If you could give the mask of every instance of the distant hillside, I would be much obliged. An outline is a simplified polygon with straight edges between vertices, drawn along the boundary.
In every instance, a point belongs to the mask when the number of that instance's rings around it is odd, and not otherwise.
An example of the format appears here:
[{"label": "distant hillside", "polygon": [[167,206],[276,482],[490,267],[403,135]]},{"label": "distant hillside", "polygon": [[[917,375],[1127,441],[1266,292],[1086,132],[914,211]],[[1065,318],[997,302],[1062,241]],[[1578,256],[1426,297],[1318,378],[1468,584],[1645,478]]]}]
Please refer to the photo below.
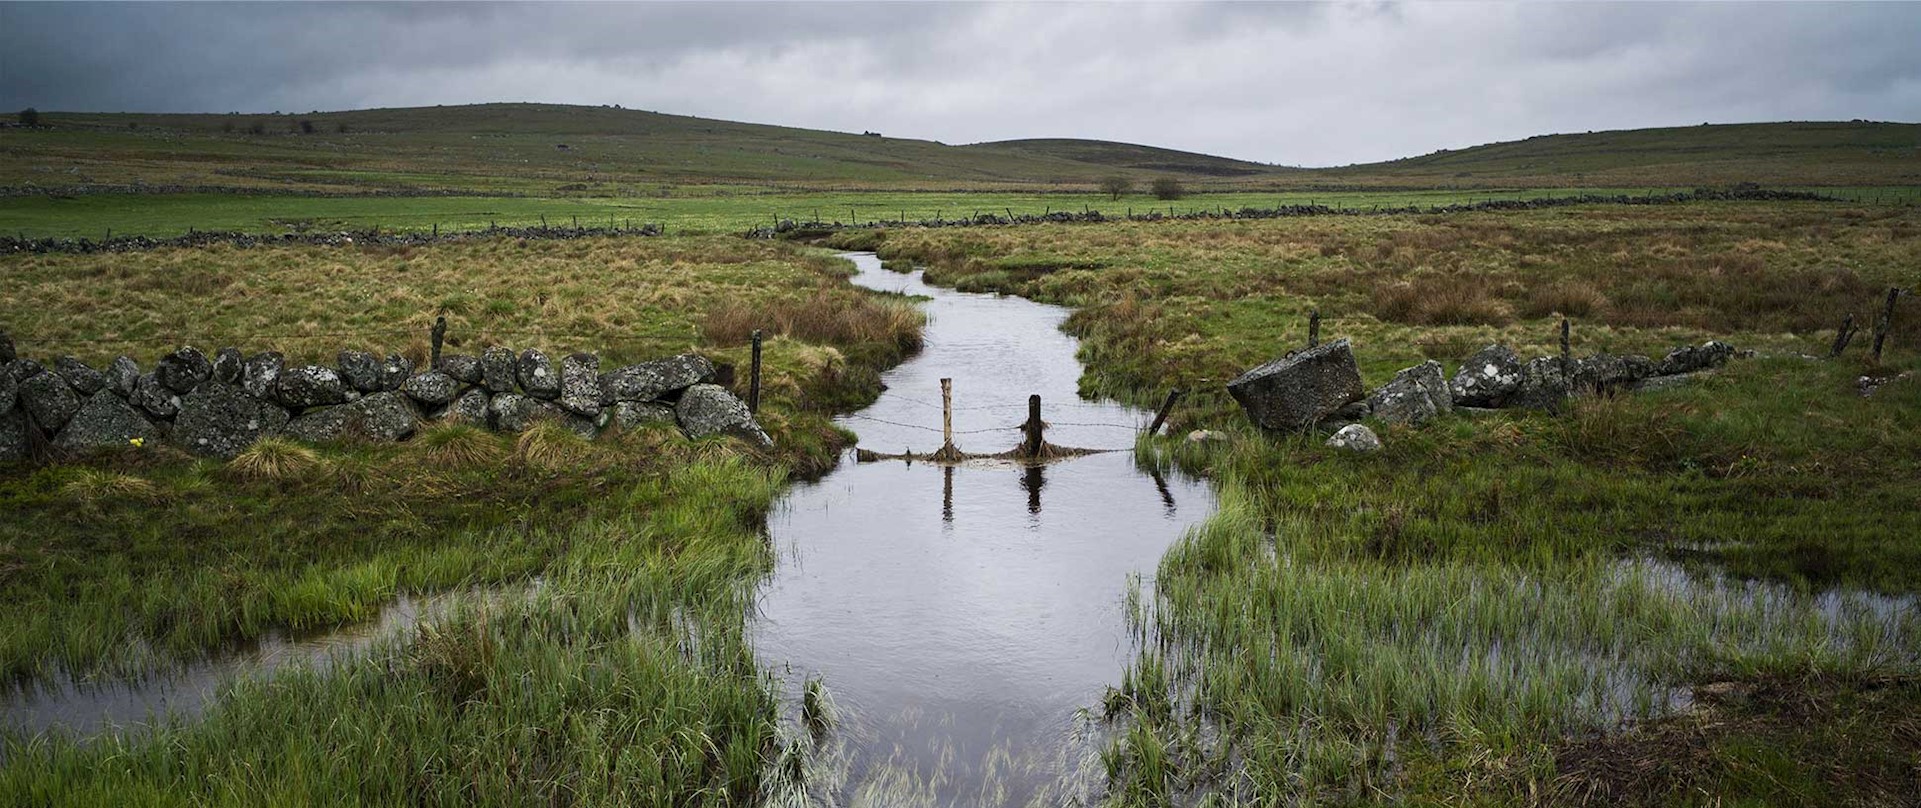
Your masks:
[{"label": "distant hillside", "polygon": [[0,188],[15,190],[127,186],[155,190],[230,188],[316,193],[433,192],[543,196],[604,196],[732,193],[729,186],[854,190],[1085,190],[1102,178],[1120,173],[1141,182],[1164,176],[1180,178],[1195,190],[1386,188],[1680,187],[1748,182],[1779,186],[1921,185],[1921,125],[1865,123],[1744,124],[1544,136],[1367,165],[1320,169],[1288,168],[1149,146],[1080,139],[1028,139],[953,146],[931,141],[724,121],[617,108],[532,104],[477,105],[272,115],[42,113],[42,128],[0,127]]}]

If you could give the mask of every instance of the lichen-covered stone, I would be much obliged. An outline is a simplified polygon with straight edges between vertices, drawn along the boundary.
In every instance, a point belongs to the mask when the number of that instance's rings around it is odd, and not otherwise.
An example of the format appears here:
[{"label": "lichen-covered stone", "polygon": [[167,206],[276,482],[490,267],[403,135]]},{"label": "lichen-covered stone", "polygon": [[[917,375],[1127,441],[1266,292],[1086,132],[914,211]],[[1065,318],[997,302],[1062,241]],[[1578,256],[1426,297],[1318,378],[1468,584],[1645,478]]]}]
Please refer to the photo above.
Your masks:
[{"label": "lichen-covered stone", "polygon": [[560,370],[561,390],[559,406],[574,414],[591,418],[599,415],[602,408],[600,403],[601,391],[598,356],[591,353],[573,353],[562,359]]},{"label": "lichen-covered stone", "polygon": [[669,405],[653,402],[618,402],[608,409],[612,416],[612,424],[623,430],[636,428],[649,424],[677,424],[675,408]]},{"label": "lichen-covered stone", "polygon": [[1449,385],[1454,405],[1491,408],[1503,406],[1508,398],[1520,385],[1523,373],[1523,363],[1513,350],[1504,345],[1490,344],[1464,360]]},{"label": "lichen-covered stone", "polygon": [[288,412],[277,405],[251,397],[240,386],[215,380],[199,386],[182,399],[171,437],[174,442],[194,454],[211,457],[230,458],[261,438],[277,433],[289,423]]},{"label": "lichen-covered stone", "polygon": [[318,442],[358,439],[386,442],[403,440],[418,430],[419,414],[405,395],[395,391],[380,391],[346,404],[314,410],[290,421],[285,428],[285,433],[300,440]]},{"label": "lichen-covered stone", "polygon": [[342,404],[353,398],[348,385],[337,371],[323,366],[308,365],[282,369],[274,385],[274,399],[284,406],[295,409]]},{"label": "lichen-covered stone", "polygon": [[151,372],[142,375],[137,379],[134,393],[130,401],[155,418],[170,419],[177,415],[180,403],[180,396],[158,380],[157,374]]},{"label": "lichen-covered stone", "polygon": [[242,353],[236,348],[229,346],[218,349],[213,358],[213,379],[226,384],[237,384],[240,380],[243,372],[244,362]]},{"label": "lichen-covered stone", "polygon": [[1325,443],[1327,447],[1363,453],[1379,451],[1383,446],[1379,438],[1371,429],[1361,424],[1349,424],[1333,434]]},{"label": "lichen-covered stone", "polygon": [[582,438],[589,440],[596,438],[599,432],[599,426],[595,418],[580,415],[563,409],[555,402],[534,399],[534,420],[544,419],[555,421]]},{"label": "lichen-covered stone", "polygon": [[455,400],[459,384],[454,378],[441,371],[431,371],[407,378],[402,384],[401,391],[422,404],[436,407],[448,405]]},{"label": "lichen-covered stone", "polygon": [[460,354],[442,354],[438,369],[464,384],[477,385],[483,382],[481,363],[477,357]]},{"label": "lichen-covered stone", "polygon": [[123,398],[131,398],[142,372],[135,360],[123,355],[115,358],[104,373],[106,388]]},{"label": "lichen-covered stone", "polygon": [[500,346],[489,346],[484,350],[480,360],[482,376],[482,384],[492,393],[511,393],[516,390],[517,360],[513,350]]},{"label": "lichen-covered stone", "polygon": [[26,459],[28,442],[26,432],[28,427],[26,414],[17,407],[10,411],[0,413],[0,462],[18,462]]},{"label": "lichen-covered stone", "polygon": [[20,382],[45,371],[45,368],[33,360],[24,358],[17,358],[7,364],[6,371],[16,383]]},{"label": "lichen-covered stone", "polygon": [[558,399],[561,390],[560,377],[551,359],[538,349],[527,349],[521,353],[517,365],[517,377],[521,390],[530,396],[545,400]]},{"label": "lichen-covered stone", "polygon": [[380,373],[380,391],[399,391],[407,379],[413,375],[414,370],[413,363],[398,353],[391,353],[381,362]]},{"label": "lichen-covered stone", "polygon": [[59,430],[81,408],[82,400],[59,373],[44,371],[19,383],[18,390],[19,406],[31,415],[35,423],[48,432]]},{"label": "lichen-covered stone", "polygon": [[1310,428],[1343,406],[1362,397],[1365,393],[1349,341],[1338,339],[1265,364],[1248,371],[1228,384],[1228,391],[1243,408],[1252,422],[1264,429],[1294,431]]},{"label": "lichen-covered stone", "polygon": [[744,403],[720,386],[709,384],[698,384],[689,387],[683,392],[675,407],[676,418],[682,429],[690,438],[700,438],[712,435],[728,435],[740,438],[761,448],[772,448],[773,444],[769,437],[760,427]]},{"label": "lichen-covered stone", "polygon": [[1522,378],[1516,389],[1507,399],[1506,406],[1543,410],[1557,410],[1571,392],[1571,379],[1567,369],[1570,363],[1559,357],[1541,357],[1529,361],[1523,368]]},{"label": "lichen-covered stone", "polygon": [[190,346],[184,346],[158,361],[154,374],[162,384],[176,393],[186,393],[212,377],[212,363],[204,353]]},{"label": "lichen-covered stone", "polygon": [[491,401],[490,396],[484,388],[471,388],[457,396],[446,412],[449,416],[463,422],[483,426],[489,426],[489,409]]},{"label": "lichen-covered stone", "polygon": [[128,446],[134,440],[159,440],[161,432],[146,414],[110,390],[103,389],[91,395],[60,432],[54,442],[55,446],[69,451]]},{"label": "lichen-covered stone", "polygon": [[18,385],[10,373],[6,372],[6,368],[0,366],[0,415],[5,415],[13,412],[17,409],[18,393]]},{"label": "lichen-covered stone", "polygon": [[347,350],[337,353],[337,363],[341,379],[354,389],[362,393],[378,392],[381,388],[382,378],[382,361],[369,351]]},{"label": "lichen-covered stone", "polygon": [[1440,363],[1430,360],[1419,365],[1401,370],[1386,384],[1369,397],[1367,403],[1372,416],[1390,424],[1418,424],[1448,412],[1453,408],[1453,395]]},{"label": "lichen-covered stone", "polygon": [[489,422],[496,431],[516,433],[524,430],[530,425],[538,410],[534,399],[515,393],[498,393],[492,397],[489,407]]},{"label": "lichen-covered stone", "polygon": [[241,374],[240,385],[251,396],[268,401],[278,400],[277,388],[278,382],[285,368],[285,359],[279,352],[269,351],[256,354],[244,360]]},{"label": "lichen-covered stone", "polygon": [[1710,341],[1700,346],[1683,346],[1672,351],[1660,362],[1655,375],[1672,375],[1695,372],[1721,367],[1736,353],[1730,345],[1716,341]]},{"label": "lichen-covered stone", "polygon": [[633,401],[640,402],[658,400],[675,391],[710,382],[714,378],[715,368],[711,361],[698,355],[687,354],[619,368],[602,376],[602,405],[608,405],[620,401]]},{"label": "lichen-covered stone", "polygon": [[72,356],[63,356],[55,361],[54,369],[78,395],[86,397],[106,387],[106,380],[104,375],[82,361]]},{"label": "lichen-covered stone", "polygon": [[1658,366],[1645,356],[1629,355],[1596,354],[1576,360],[1571,386],[1575,393],[1601,392],[1627,388],[1634,382],[1653,375]]}]

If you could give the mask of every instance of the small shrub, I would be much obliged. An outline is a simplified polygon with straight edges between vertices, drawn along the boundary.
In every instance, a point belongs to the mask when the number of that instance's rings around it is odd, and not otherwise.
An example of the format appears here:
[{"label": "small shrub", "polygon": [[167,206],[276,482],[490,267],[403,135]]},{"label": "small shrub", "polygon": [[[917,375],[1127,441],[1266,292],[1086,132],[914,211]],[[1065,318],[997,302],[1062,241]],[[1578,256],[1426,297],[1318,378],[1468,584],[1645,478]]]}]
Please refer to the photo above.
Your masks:
[{"label": "small shrub", "polygon": [[1607,296],[1591,284],[1583,281],[1563,280],[1530,289],[1522,308],[1524,316],[1534,318],[1561,315],[1571,317],[1588,317],[1598,315],[1606,311],[1609,302]]},{"label": "small shrub", "polygon": [[1116,175],[1101,179],[1097,184],[1099,191],[1109,195],[1111,199],[1118,200],[1121,196],[1131,192],[1133,188],[1133,181],[1126,176]]},{"label": "small shrub", "polygon": [[40,125],[40,116],[37,110],[31,106],[22,110],[18,114],[18,125],[31,127]]},{"label": "small shrub", "polygon": [[1177,200],[1182,198],[1187,194],[1184,186],[1179,180],[1164,177],[1154,180],[1150,187],[1152,195],[1158,200]]}]

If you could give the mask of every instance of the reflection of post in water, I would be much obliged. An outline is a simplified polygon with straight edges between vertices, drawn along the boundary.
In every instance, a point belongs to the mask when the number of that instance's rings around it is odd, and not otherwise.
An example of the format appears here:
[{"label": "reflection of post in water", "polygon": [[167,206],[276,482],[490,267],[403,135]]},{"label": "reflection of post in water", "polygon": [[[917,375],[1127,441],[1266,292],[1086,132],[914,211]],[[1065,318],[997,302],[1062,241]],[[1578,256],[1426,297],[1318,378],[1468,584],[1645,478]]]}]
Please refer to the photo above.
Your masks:
[{"label": "reflection of post in water", "polygon": [[1028,510],[1030,514],[1038,514],[1041,510],[1041,491],[1045,483],[1043,472],[1043,463],[1030,463],[1023,466],[1022,486],[1028,495]]},{"label": "reflection of post in water", "polygon": [[1172,515],[1176,512],[1176,502],[1162,473],[1156,468],[1150,465],[1147,470],[1158,490],[1167,514]]},{"label": "reflection of post in water", "polygon": [[942,510],[943,522],[953,523],[953,497],[954,467],[946,464],[943,468],[943,503]]}]

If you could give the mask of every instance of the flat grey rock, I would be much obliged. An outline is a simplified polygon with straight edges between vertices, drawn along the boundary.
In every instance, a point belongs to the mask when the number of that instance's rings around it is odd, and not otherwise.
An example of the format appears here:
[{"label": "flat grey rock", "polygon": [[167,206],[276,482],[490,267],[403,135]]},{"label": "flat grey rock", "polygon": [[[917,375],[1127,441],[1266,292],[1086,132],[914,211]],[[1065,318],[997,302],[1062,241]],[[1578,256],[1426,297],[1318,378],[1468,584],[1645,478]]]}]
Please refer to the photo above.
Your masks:
[{"label": "flat grey rock", "polygon": [[281,369],[275,384],[274,397],[280,404],[296,410],[311,407],[343,404],[354,398],[346,381],[334,369],[315,365],[308,365]]},{"label": "flat grey rock", "polygon": [[512,350],[501,346],[489,346],[484,350],[480,360],[482,376],[482,384],[492,393],[510,393],[515,391],[517,384],[517,358]]},{"label": "flat grey rock", "polygon": [[530,348],[522,352],[518,359],[516,368],[518,385],[525,394],[538,399],[549,400],[558,399],[561,391],[561,380],[557,369],[549,357],[542,351]]},{"label": "flat grey rock", "polygon": [[1266,430],[1299,431],[1309,429],[1341,408],[1366,395],[1348,339],[1338,339],[1273,361],[1250,370],[1227,384],[1228,391],[1242,407],[1252,422]]},{"label": "flat grey rock", "polygon": [[1379,451],[1383,445],[1377,434],[1363,424],[1349,424],[1336,432],[1324,443],[1328,447],[1350,451],[1365,453]]},{"label": "flat grey rock", "polygon": [[158,361],[154,372],[158,380],[172,391],[184,394],[211,378],[213,370],[212,363],[204,353],[190,346],[184,346]]},{"label": "flat grey rock", "polygon": [[243,369],[244,361],[241,353],[238,349],[231,347],[223,347],[217,351],[213,359],[213,379],[228,384],[234,384],[240,381]]},{"label": "flat grey rock", "polygon": [[662,399],[670,393],[696,385],[708,383],[714,378],[715,368],[711,361],[698,355],[686,354],[664,359],[651,361],[615,369],[602,376],[602,404],[607,405],[620,401],[650,401]]},{"label": "flat grey rock", "polygon": [[562,358],[560,365],[560,380],[561,384],[559,404],[562,408],[574,414],[591,418],[599,415],[602,408],[600,403],[601,391],[598,355],[590,353],[575,353]]},{"label": "flat grey rock", "polygon": [[129,400],[155,418],[170,419],[178,414],[180,402],[179,395],[160,382],[155,373],[149,372],[137,378],[134,394]]},{"label": "flat grey rock", "polygon": [[637,428],[649,424],[677,424],[674,406],[652,402],[618,402],[609,409],[612,415],[612,423],[619,428],[624,430]]},{"label": "flat grey rock", "polygon": [[289,414],[280,406],[248,396],[241,386],[216,380],[201,385],[182,399],[172,434],[172,441],[193,454],[209,457],[231,458],[260,438],[279,433],[289,422]]},{"label": "flat grey rock", "polygon": [[675,406],[675,413],[682,430],[690,437],[697,439],[713,435],[727,435],[739,438],[764,449],[773,447],[773,442],[757,423],[744,403],[720,386],[709,384],[698,384],[687,388]]},{"label": "flat grey rock", "polygon": [[407,378],[400,388],[403,393],[422,404],[436,407],[449,405],[456,397],[459,384],[452,376],[440,371],[431,371]]},{"label": "flat grey rock", "polygon": [[382,364],[380,359],[370,352],[354,350],[347,350],[337,353],[337,363],[339,375],[345,383],[361,393],[380,392],[382,380]]},{"label": "flat grey rock", "polygon": [[1449,385],[1454,404],[1465,406],[1492,408],[1503,406],[1508,398],[1520,385],[1523,373],[1523,363],[1513,350],[1504,345],[1490,344],[1464,360]]},{"label": "flat grey rock", "polygon": [[443,354],[440,361],[439,370],[467,385],[477,385],[483,382],[481,363],[477,357],[460,354]]},{"label": "flat grey rock", "polygon": [[136,361],[124,355],[115,358],[103,374],[108,389],[123,398],[131,398],[142,372]]},{"label": "flat grey rock", "polygon": [[240,385],[250,395],[264,401],[278,401],[277,387],[280,377],[286,366],[284,358],[279,352],[269,351],[256,354],[245,359],[241,370]]},{"label": "flat grey rock", "polygon": [[63,356],[55,361],[54,371],[59,374],[78,395],[87,397],[107,386],[105,376],[77,358],[70,356]]},{"label": "flat grey rock", "polygon": [[53,441],[55,446],[68,451],[124,447],[136,439],[145,440],[159,440],[161,432],[146,414],[112,391],[103,389],[91,395]]},{"label": "flat grey rock", "polygon": [[1449,412],[1453,406],[1453,395],[1440,363],[1430,360],[1419,365],[1399,371],[1391,381],[1384,385],[1369,398],[1368,403],[1372,416],[1391,424],[1418,424]]},{"label": "flat grey rock", "polygon": [[81,408],[82,400],[59,373],[45,371],[18,383],[18,406],[31,415],[35,423],[48,432],[52,432],[62,428],[73,415]]}]

